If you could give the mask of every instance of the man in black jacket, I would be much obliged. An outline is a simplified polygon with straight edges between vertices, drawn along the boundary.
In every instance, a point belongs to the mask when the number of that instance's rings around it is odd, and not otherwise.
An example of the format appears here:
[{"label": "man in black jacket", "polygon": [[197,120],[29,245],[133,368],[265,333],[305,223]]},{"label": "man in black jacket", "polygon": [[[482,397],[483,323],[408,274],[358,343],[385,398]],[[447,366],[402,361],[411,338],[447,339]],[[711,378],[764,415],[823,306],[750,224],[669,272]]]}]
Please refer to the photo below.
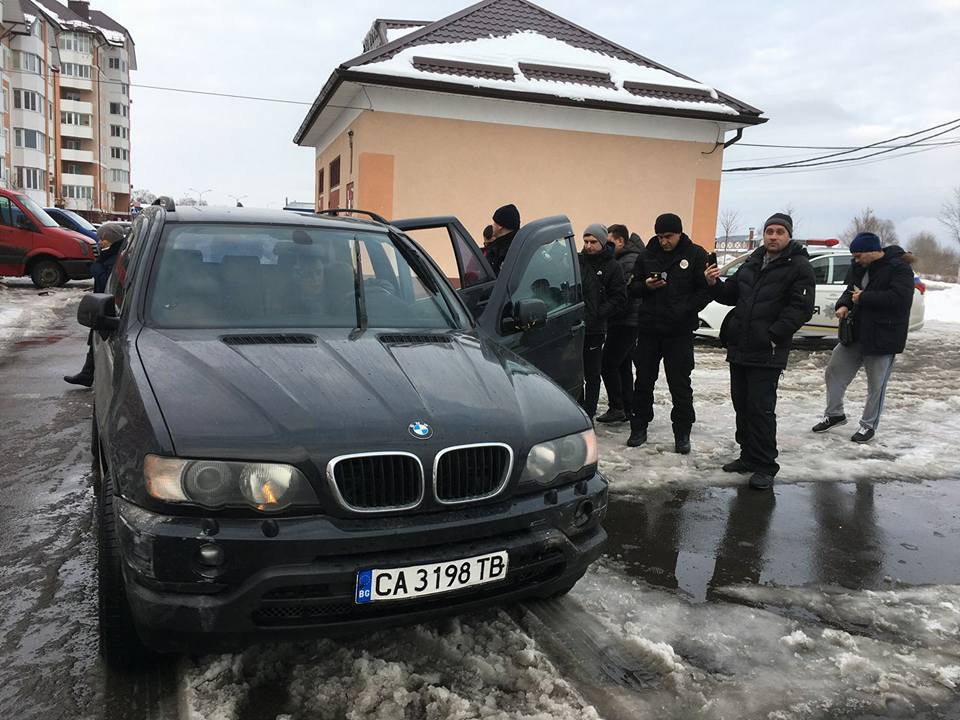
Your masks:
[{"label": "man in black jacket", "polygon": [[521,220],[518,208],[512,204],[508,204],[497,209],[492,216],[492,241],[484,245],[483,251],[495,274],[499,275],[500,269],[511,244],[521,225]]},{"label": "man in black jacket", "polygon": [[[622,422],[631,416],[633,387],[632,361],[636,345],[640,299],[629,297],[623,311],[609,320],[602,355],[601,374],[607,395],[609,407],[607,412],[597,417],[597,421],[603,423]],[[615,224],[608,227],[608,244],[613,244],[615,257],[623,272],[625,281],[629,285],[637,258],[644,252],[643,241],[635,234],[631,235],[625,225]]]},{"label": "man in black jacket", "polygon": [[845,291],[835,304],[837,318],[851,317],[855,341],[849,345],[837,344],[825,371],[827,406],[823,420],[812,428],[814,432],[823,432],[846,422],[843,402],[846,389],[862,366],[866,370],[868,393],[859,429],[850,439],[855,442],[866,443],[874,437],[882,413],[886,388],[896,356],[905,349],[914,292],[913,256],[897,246],[882,248],[878,235],[866,232],[858,234],[849,246],[856,262],[848,272]]},{"label": "man in black jacket", "polygon": [[690,432],[695,420],[691,374],[694,367],[693,333],[699,325],[698,314],[709,302],[710,295],[704,274],[708,253],[683,233],[681,218],[672,213],[658,216],[655,225],[656,236],[649,241],[643,254],[638,257],[633,272],[630,294],[641,299],[638,317],[638,337],[636,355],[637,373],[631,421],[631,433],[626,445],[634,447],[644,444],[647,439],[647,427],[654,417],[654,390],[662,361],[673,403],[671,415],[676,452],[686,454],[690,452]]},{"label": "man in black jacket", "polygon": [[776,404],[779,379],[786,367],[793,336],[813,315],[815,296],[815,278],[806,249],[792,240],[792,220],[788,214],[776,213],[764,225],[763,244],[740,267],[732,278],[718,282],[719,270],[715,264],[706,269],[705,276],[715,299],[721,303],[735,306],[721,325],[720,340],[727,348],[727,361],[730,365],[731,394],[736,416],[736,440],[742,450],[739,458],[722,466],[726,472],[752,473],[749,484],[756,489],[770,489],[778,471],[776,433]]},{"label": "man in black jacket", "polygon": [[[90,271],[94,281],[93,293],[105,293],[107,281],[116,262],[119,253],[122,248],[125,235],[123,228],[119,223],[108,223],[101,225],[97,232],[100,250],[97,260],[91,264]],[[91,337],[88,336],[88,351],[83,368],[79,373],[62,378],[68,383],[88,387],[92,387],[94,376],[94,358]]]},{"label": "man in black jacket", "polygon": [[599,397],[602,351],[608,320],[621,312],[627,303],[626,282],[622,271],[614,256],[613,246],[606,243],[607,230],[602,224],[596,223],[586,227],[583,238],[583,251],[579,254],[585,310],[585,335],[583,351],[585,389],[580,403],[592,420],[595,415]]}]

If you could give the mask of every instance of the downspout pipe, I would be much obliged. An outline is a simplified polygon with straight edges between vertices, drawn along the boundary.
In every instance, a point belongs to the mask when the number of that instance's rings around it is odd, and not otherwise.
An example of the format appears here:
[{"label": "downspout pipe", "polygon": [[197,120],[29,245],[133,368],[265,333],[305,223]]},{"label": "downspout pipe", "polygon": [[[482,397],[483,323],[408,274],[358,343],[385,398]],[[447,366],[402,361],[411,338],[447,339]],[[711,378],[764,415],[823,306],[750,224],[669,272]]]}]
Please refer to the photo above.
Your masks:
[{"label": "downspout pipe", "polygon": [[730,140],[724,143],[723,147],[725,149],[731,146],[742,139],[743,133],[743,128],[737,128],[735,136]]}]

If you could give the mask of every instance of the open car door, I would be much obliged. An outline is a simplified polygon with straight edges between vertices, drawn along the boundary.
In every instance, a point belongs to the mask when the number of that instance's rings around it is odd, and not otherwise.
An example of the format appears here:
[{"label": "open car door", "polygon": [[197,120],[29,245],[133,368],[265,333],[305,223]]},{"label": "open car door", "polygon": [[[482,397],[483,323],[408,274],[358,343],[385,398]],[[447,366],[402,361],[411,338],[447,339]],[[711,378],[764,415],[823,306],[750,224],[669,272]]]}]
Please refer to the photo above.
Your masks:
[{"label": "open car door", "polygon": [[571,224],[567,216],[557,215],[532,222],[522,227],[512,242],[495,285],[478,322],[488,334],[548,375],[575,398],[580,394],[583,380],[582,354],[585,331],[584,314],[579,265]]},{"label": "open car door", "polygon": [[494,288],[496,277],[480,248],[459,220],[450,216],[429,217],[395,220],[390,223],[411,237],[440,267],[476,319],[480,317]]}]

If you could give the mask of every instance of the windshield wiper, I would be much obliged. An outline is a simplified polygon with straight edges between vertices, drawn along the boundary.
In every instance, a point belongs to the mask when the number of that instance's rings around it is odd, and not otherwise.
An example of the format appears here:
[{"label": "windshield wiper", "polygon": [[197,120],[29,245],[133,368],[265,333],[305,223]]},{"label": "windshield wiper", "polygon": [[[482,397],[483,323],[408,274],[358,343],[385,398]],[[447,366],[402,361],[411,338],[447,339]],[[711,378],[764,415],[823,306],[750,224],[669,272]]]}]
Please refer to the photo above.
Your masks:
[{"label": "windshield wiper", "polygon": [[363,280],[362,256],[358,237],[355,235],[353,239],[354,245],[354,279],[355,301],[357,324],[353,336],[357,335],[367,329],[368,322],[365,299]]}]

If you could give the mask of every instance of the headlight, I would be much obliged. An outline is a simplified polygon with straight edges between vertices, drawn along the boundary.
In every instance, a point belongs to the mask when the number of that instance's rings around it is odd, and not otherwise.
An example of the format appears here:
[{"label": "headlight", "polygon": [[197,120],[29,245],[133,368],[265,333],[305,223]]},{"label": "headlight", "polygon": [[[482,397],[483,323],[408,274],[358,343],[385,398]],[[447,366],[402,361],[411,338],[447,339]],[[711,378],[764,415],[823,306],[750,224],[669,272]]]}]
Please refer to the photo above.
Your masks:
[{"label": "headlight", "polygon": [[75,239],[80,249],[81,254],[86,257],[92,256],[91,249],[89,244],[85,240]]},{"label": "headlight", "polygon": [[586,467],[597,463],[597,443],[594,431],[590,429],[585,431],[536,445],[530,449],[521,483],[531,483],[542,486],[548,486],[563,474],[576,473]]},{"label": "headlight", "polygon": [[305,505],[317,504],[317,498],[308,481],[299,470],[290,465],[271,463],[249,463],[182,459],[147,455],[144,464],[144,473],[147,493],[158,500],[176,503],[191,503],[210,508],[248,506],[264,512],[276,512],[297,504]]}]

